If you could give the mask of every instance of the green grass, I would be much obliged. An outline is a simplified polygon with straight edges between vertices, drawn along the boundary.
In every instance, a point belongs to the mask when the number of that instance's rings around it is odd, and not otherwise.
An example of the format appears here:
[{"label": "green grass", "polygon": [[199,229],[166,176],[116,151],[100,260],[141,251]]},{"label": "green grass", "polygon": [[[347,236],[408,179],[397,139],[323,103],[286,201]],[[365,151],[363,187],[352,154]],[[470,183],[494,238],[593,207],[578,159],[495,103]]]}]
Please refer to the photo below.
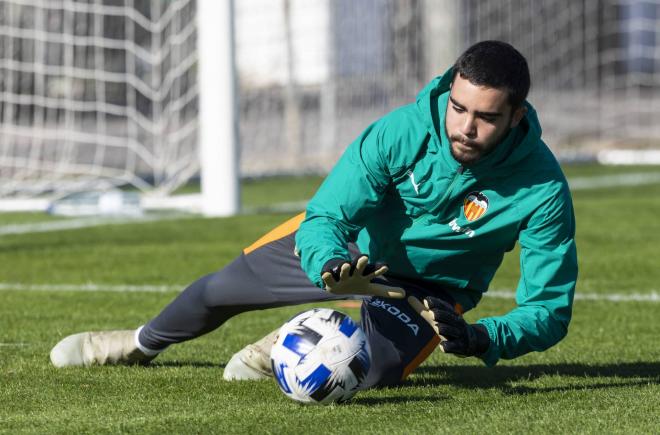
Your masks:
[{"label": "green grass", "polygon": [[23,212],[10,212],[6,213],[0,213],[0,225],[6,225],[27,224],[46,221],[49,220],[59,220],[66,219],[65,217],[53,216],[49,215],[45,213]]},{"label": "green grass", "polygon": [[[246,179],[241,182],[241,203],[244,208],[253,210],[263,208],[282,203],[300,203],[310,198],[320,185],[323,179],[319,176],[285,176],[260,179]],[[590,177],[631,173],[660,173],[660,168],[656,166],[603,166],[589,163],[576,165],[565,165],[564,170],[567,177]],[[64,219],[63,217],[51,216],[44,213],[34,213],[18,212],[16,213],[0,213],[0,225],[22,224]],[[193,182],[178,189],[174,194],[182,194],[199,193],[199,184]],[[600,193],[608,194],[606,190]]]},{"label": "green grass", "polygon": [[[57,292],[0,290],[0,433],[116,433],[502,433],[658,433],[660,391],[660,303],[652,302],[577,301],[568,337],[548,351],[502,362],[490,370],[475,360],[454,358],[435,352],[401,387],[360,392],[350,404],[327,407],[305,407],[284,398],[273,381],[230,383],[222,380],[223,363],[247,342],[255,340],[303,308],[293,307],[242,314],[207,336],[171,348],[150,367],[114,367],[57,370],[48,363],[48,350],[64,335],[85,330],[135,327],[156,314],[176,293]],[[0,237],[0,282],[26,284],[90,283],[183,285],[231,261],[241,249],[289,215],[264,214],[222,219],[195,218]],[[578,228],[577,240],[580,260],[578,292],[609,294],[660,292],[660,185],[577,191],[574,196]],[[271,184],[254,182],[242,192],[255,204],[307,198],[313,190],[310,183],[280,179]],[[493,284],[493,289],[514,289],[518,276],[516,251],[507,256]],[[480,306],[467,315],[468,320],[504,313],[513,307],[513,301],[486,297]],[[570,176],[596,176],[611,171],[590,166],[567,169]],[[340,308],[357,318],[357,309]]]},{"label": "green grass", "polygon": [[632,173],[656,173],[660,172],[660,167],[652,165],[635,165],[605,166],[593,163],[585,163],[583,164],[567,164],[563,165],[564,174],[568,177],[585,177],[613,175]]}]

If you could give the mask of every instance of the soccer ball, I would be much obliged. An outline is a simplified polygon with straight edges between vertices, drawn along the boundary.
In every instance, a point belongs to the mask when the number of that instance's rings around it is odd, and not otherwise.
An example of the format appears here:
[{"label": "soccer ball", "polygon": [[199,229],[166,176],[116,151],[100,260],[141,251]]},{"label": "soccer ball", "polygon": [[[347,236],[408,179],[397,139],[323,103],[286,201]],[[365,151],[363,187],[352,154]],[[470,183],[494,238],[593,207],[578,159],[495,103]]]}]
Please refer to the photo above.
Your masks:
[{"label": "soccer ball", "polygon": [[349,400],[358,391],[370,368],[371,358],[370,349],[364,331],[347,315],[331,309],[317,308],[296,315],[281,327],[277,341],[271,351],[271,364],[275,378],[281,390],[291,399],[310,404],[327,404]]}]

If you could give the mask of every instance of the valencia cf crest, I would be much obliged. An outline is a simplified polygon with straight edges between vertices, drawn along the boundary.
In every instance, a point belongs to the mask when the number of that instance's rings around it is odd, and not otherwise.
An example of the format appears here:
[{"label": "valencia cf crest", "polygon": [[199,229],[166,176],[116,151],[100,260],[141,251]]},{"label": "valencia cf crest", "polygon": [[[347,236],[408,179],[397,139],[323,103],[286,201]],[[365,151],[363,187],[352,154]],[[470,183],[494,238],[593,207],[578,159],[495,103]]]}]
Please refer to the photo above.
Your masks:
[{"label": "valencia cf crest", "polygon": [[478,219],[485,214],[488,208],[489,204],[489,200],[483,193],[474,191],[468,194],[466,198],[464,199],[463,210],[465,216],[468,221],[472,222]]}]

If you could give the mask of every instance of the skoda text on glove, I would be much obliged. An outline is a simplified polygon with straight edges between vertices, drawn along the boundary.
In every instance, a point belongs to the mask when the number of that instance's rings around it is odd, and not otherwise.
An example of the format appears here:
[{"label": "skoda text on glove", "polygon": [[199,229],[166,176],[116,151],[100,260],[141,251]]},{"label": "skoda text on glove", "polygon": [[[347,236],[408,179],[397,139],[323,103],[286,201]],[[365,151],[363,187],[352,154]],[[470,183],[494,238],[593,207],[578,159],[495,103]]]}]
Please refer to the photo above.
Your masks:
[{"label": "skoda text on glove", "polygon": [[379,307],[383,309],[394,316],[409,327],[412,331],[415,336],[417,336],[419,331],[419,325],[411,322],[412,319],[408,315],[404,313],[398,308],[380,299],[375,299],[369,302],[369,304],[375,307]]}]

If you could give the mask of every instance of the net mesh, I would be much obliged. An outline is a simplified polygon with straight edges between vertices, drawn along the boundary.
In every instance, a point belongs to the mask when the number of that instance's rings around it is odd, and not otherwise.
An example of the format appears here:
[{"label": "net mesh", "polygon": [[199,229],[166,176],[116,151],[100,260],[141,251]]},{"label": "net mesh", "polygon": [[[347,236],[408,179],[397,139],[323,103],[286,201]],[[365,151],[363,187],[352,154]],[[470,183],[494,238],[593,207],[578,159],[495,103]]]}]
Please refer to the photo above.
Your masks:
[{"label": "net mesh", "polygon": [[189,1],[160,1],[128,3],[103,1],[20,0],[0,1],[0,196],[26,195],[54,192],[76,191],[128,183],[145,190],[153,189],[172,190],[196,173],[199,166],[196,155],[197,103],[194,4]]},{"label": "net mesh", "polygon": [[544,129],[544,138],[557,154],[564,159],[593,157],[599,150],[615,147],[630,147],[637,148],[660,147],[660,125],[657,121],[660,105],[660,1],[622,0],[584,0],[580,1],[558,0],[535,2],[520,0],[507,0],[495,2],[467,0],[462,10],[462,35],[463,46],[485,39],[498,39],[510,42],[527,57],[532,77],[532,91],[529,98],[538,110]]},{"label": "net mesh", "polygon": [[[528,59],[534,84],[529,98],[539,111],[546,141],[561,159],[592,158],[599,150],[615,146],[653,148],[660,144],[660,1],[624,0],[502,0],[497,2],[481,0],[235,0],[236,59],[239,93],[240,172],[243,177],[277,174],[323,173],[330,168],[344,149],[367,125],[397,106],[414,101],[415,95],[431,78],[449,67],[461,51],[480,39],[499,39],[513,43]],[[198,95],[205,91],[197,88],[196,7],[195,0],[0,0],[0,197],[32,195],[130,184],[141,189],[168,193],[198,174]]]}]

